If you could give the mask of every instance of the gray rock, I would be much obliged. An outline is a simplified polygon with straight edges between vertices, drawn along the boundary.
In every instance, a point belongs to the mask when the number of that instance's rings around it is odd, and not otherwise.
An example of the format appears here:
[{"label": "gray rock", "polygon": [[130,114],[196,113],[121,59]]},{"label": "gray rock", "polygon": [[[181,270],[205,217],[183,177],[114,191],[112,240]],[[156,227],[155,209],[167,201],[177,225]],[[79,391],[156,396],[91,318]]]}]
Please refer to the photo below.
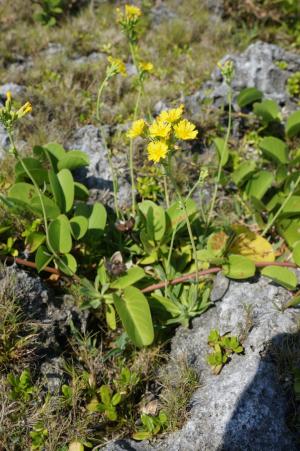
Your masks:
[{"label": "gray rock", "polygon": [[216,276],[213,283],[213,287],[211,292],[210,294],[210,298],[211,302],[215,302],[219,300],[224,296],[227,291],[229,287],[230,281],[230,279],[226,277],[221,273],[223,272],[219,272]]},{"label": "gray rock", "polygon": [[[92,125],[88,125],[76,130],[73,136],[66,146],[69,149],[77,149],[86,152],[90,159],[90,164],[87,170],[80,170],[78,174],[79,179],[83,181],[91,189],[93,198],[100,200],[113,207],[113,189],[112,176],[109,164],[107,152],[100,130],[96,127]],[[130,201],[130,185],[127,180],[127,156],[124,154],[113,156],[113,165],[118,178],[119,190],[118,197],[120,206],[127,207]],[[107,129],[104,133],[108,133]]]},{"label": "gray rock", "polygon": [[153,25],[159,25],[164,22],[172,20],[176,18],[176,13],[168,8],[166,5],[161,2],[156,2],[158,3],[156,7],[152,8],[150,16]]},{"label": "gray rock", "polygon": [[[247,48],[242,54],[236,55],[228,55],[223,58],[221,64],[228,60],[233,60],[235,67],[235,77],[233,82],[234,100],[235,109],[238,109],[235,100],[239,92],[246,87],[255,87],[262,91],[265,97],[277,101],[280,105],[285,107],[286,112],[290,112],[297,109],[297,105],[289,95],[286,89],[286,83],[289,77],[295,72],[300,70],[300,55],[288,52],[278,46],[258,41]],[[209,81],[204,84],[202,88],[193,95],[186,99],[186,103],[187,107],[194,116],[201,115],[201,110],[203,102],[210,101],[212,106],[217,108],[227,102],[227,88],[223,80],[219,69],[215,69]],[[284,70],[278,67],[277,63],[285,61],[288,67]]]},{"label": "gray rock", "polygon": [[63,368],[64,362],[62,357],[54,358],[42,363],[40,370],[41,375],[44,376],[46,383],[45,383],[47,390],[51,395],[55,395],[59,394],[63,382],[64,376],[64,372]]},{"label": "gray rock", "polygon": [[62,343],[66,342],[67,338],[70,333],[70,326],[71,320],[81,333],[85,332],[88,312],[80,310],[76,305],[74,299],[70,296],[65,296],[57,297],[45,286],[39,277],[32,277],[26,272],[15,266],[0,268],[0,290],[10,282],[15,298],[19,304],[23,312],[25,319],[32,321],[36,324],[36,334],[39,336],[37,341],[38,345],[36,351],[39,356],[46,359],[62,352]]},{"label": "gray rock", "polygon": [[71,59],[72,63],[76,65],[82,65],[90,63],[96,63],[107,59],[107,55],[105,53],[99,52],[92,52],[91,54],[84,56],[76,56]]},{"label": "gray rock", "polygon": [[24,94],[25,90],[26,90],[25,86],[19,85],[15,83],[7,83],[0,86],[0,99],[3,103],[6,99],[6,94],[9,90],[10,91],[13,97],[17,97],[23,94]]},{"label": "gray rock", "polygon": [[[179,328],[172,342],[171,356],[175,358],[184,355],[200,375],[200,387],[195,393],[191,401],[190,418],[181,430],[160,441],[155,442],[151,445],[147,442],[137,443],[125,440],[112,445],[108,450],[119,450],[218,451],[246,451],[295,450],[299,449],[293,434],[287,427],[285,422],[288,406],[288,399],[285,391],[280,383],[274,357],[274,350],[283,345],[288,338],[300,333],[298,328],[299,314],[295,308],[283,312],[281,308],[290,298],[289,292],[262,277],[257,281],[237,282],[231,281],[229,288],[222,300],[202,316],[195,319],[191,330]],[[245,349],[244,355],[234,355],[218,376],[213,376],[206,360],[210,349],[207,344],[207,338],[212,328],[218,329],[221,334],[228,332],[241,338]]]},{"label": "gray rock", "polygon": [[56,56],[59,54],[63,53],[65,51],[65,47],[62,44],[58,43],[54,43],[50,42],[47,47],[46,49],[41,52],[41,56],[45,57],[49,57]]},{"label": "gray rock", "polygon": [[4,158],[5,154],[5,151],[9,150],[10,144],[9,138],[6,131],[4,127],[0,124],[0,160]]}]

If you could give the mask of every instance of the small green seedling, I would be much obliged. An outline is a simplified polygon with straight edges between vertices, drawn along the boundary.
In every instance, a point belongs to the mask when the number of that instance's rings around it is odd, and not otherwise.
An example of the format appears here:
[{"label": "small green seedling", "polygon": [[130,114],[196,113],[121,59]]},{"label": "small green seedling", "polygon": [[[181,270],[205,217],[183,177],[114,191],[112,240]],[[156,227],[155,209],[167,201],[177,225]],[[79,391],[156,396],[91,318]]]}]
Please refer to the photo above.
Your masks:
[{"label": "small green seedling", "polygon": [[97,398],[93,398],[87,407],[88,411],[92,413],[95,412],[100,412],[104,414],[110,421],[116,421],[118,417],[116,406],[121,402],[122,398],[122,394],[118,392],[112,394],[111,388],[107,385],[102,385],[98,391],[100,395],[101,402],[99,402]]},{"label": "small green seedling", "polygon": [[43,449],[44,449],[46,440],[48,436],[48,431],[44,426],[42,422],[38,422],[38,423],[34,425],[32,431],[30,432],[31,442],[31,451],[39,451]]},{"label": "small green seedling", "polygon": [[31,383],[31,379],[29,370],[25,369],[20,376],[16,376],[12,373],[8,374],[7,379],[10,386],[11,390],[9,395],[11,400],[17,401],[21,400],[25,402],[29,401],[31,397],[35,391],[35,387]]},{"label": "small green seedling", "polygon": [[168,420],[166,413],[162,409],[157,416],[152,416],[145,414],[141,414],[141,421],[143,425],[139,430],[132,435],[135,440],[146,440],[151,438],[156,435],[160,432],[166,427]]},{"label": "small green seedling", "polygon": [[215,329],[212,329],[208,337],[208,344],[213,348],[213,352],[208,355],[207,360],[212,369],[213,374],[218,375],[221,371],[223,367],[229,360],[230,355],[235,354],[233,353],[240,354],[245,350],[239,341],[238,337],[234,336],[230,336],[227,334],[220,336],[219,332]]}]

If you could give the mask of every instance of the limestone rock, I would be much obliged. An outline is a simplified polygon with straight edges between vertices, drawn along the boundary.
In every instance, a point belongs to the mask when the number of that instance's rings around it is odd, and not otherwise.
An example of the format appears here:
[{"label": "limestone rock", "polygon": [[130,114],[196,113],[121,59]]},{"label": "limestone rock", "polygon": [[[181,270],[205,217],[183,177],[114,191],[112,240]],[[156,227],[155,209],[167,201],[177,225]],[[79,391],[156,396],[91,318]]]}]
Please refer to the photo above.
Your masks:
[{"label": "limestone rock", "polygon": [[[202,316],[195,319],[191,330],[179,328],[172,342],[171,356],[176,358],[184,355],[200,375],[200,387],[195,393],[191,401],[190,418],[181,430],[172,434],[166,439],[149,444],[148,442],[136,443],[131,440],[125,440],[107,447],[106,450],[185,451],[257,451],[284,450],[297,451],[298,447],[293,434],[286,425],[286,416],[288,408],[288,397],[279,379],[274,353],[280,348],[283,353],[286,340],[299,335],[298,328],[299,314],[296,309],[282,310],[282,306],[291,298],[288,291],[261,277],[258,281],[232,282],[222,300]],[[232,335],[237,335],[242,338],[245,350],[244,355],[234,355],[218,376],[213,376],[206,360],[209,350],[207,339],[211,329],[218,329],[222,335],[228,331]]]},{"label": "limestone rock", "polygon": [[[70,149],[77,149],[86,152],[90,159],[90,164],[88,168],[79,171],[78,176],[91,190],[93,199],[100,200],[113,207],[113,189],[112,176],[109,164],[107,152],[99,129],[92,125],[88,125],[76,130],[73,136],[66,147]],[[127,206],[130,199],[130,185],[127,180],[127,160],[125,154],[113,156],[113,164],[118,177],[119,191],[118,197],[121,206]],[[104,131],[108,134],[108,129]]]}]

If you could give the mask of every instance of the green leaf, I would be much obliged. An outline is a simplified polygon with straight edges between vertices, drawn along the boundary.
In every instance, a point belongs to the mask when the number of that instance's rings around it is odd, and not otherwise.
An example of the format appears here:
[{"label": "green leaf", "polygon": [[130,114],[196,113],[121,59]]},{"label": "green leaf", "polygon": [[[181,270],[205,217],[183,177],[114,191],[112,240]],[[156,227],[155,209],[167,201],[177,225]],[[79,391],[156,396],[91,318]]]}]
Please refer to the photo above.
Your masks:
[{"label": "green leaf", "polygon": [[19,200],[23,202],[31,204],[32,199],[36,194],[35,188],[34,188],[32,184],[22,182],[14,184],[9,190],[8,193],[8,197],[10,198]]},{"label": "green leaf", "polygon": [[[23,158],[22,161],[31,175],[38,185],[42,185],[48,182],[47,172],[42,166],[40,162],[34,158],[30,157],[28,158]],[[30,180],[20,161],[18,161],[15,167],[16,182],[20,182],[26,180],[26,181]]]},{"label": "green leaf", "polygon": [[73,255],[68,253],[68,254],[61,255],[59,259],[55,259],[55,261],[59,269],[66,274],[70,276],[72,276],[76,273],[77,269],[77,264],[76,260]]},{"label": "green leaf", "polygon": [[147,431],[137,431],[139,432],[135,432],[132,436],[133,439],[139,441],[147,440],[151,438],[152,437],[152,433]]},{"label": "green leaf", "polygon": [[[61,213],[59,207],[53,200],[48,197],[44,195],[41,195],[43,204],[44,204],[46,215],[48,219],[54,219]],[[39,196],[35,195],[32,199],[30,205],[31,208],[35,210],[38,214],[42,216],[42,208],[40,198]]]},{"label": "green leaf", "polygon": [[241,91],[237,98],[237,102],[240,108],[244,108],[244,107],[252,104],[257,101],[261,101],[262,97],[262,92],[258,90],[254,87],[249,87],[251,88],[246,88]]},{"label": "green leaf", "polygon": [[112,330],[116,330],[117,327],[115,310],[112,304],[106,304],[106,320],[107,324]]},{"label": "green leaf", "polygon": [[72,247],[71,227],[68,218],[64,215],[59,215],[56,219],[51,222],[49,226],[49,241],[51,245],[55,252],[65,254],[69,253],[71,251]]},{"label": "green leaf", "polygon": [[44,246],[40,246],[37,251],[35,257],[35,263],[37,267],[38,272],[42,271],[45,267],[49,265],[53,258],[53,255],[49,253],[48,249]]},{"label": "green leaf", "polygon": [[262,199],[265,194],[270,187],[272,186],[273,180],[274,179],[273,174],[268,171],[264,170],[260,171],[259,171],[252,175],[251,179],[249,180],[247,184],[246,191],[249,197],[253,197],[257,199]]},{"label": "green leaf", "polygon": [[260,147],[263,153],[266,157],[276,161],[278,163],[284,164],[288,163],[288,149],[286,144],[281,140],[275,137],[269,136],[269,137],[262,138],[264,139],[260,142]]},{"label": "green leaf", "polygon": [[154,337],[154,333],[152,320],[149,306],[147,300],[141,291],[136,288],[131,286],[124,289],[123,295],[122,299],[118,294],[114,293],[113,296],[115,306],[125,329],[129,337],[136,346],[141,347],[150,345],[153,341]]},{"label": "green leaf", "polygon": [[122,398],[121,394],[119,393],[115,393],[112,398],[111,402],[113,406],[116,406],[121,402]]},{"label": "green leaf", "polygon": [[231,177],[234,183],[239,186],[243,183],[255,172],[256,168],[256,163],[252,160],[248,160],[240,164],[232,174]]},{"label": "green leaf", "polygon": [[221,167],[225,166],[228,160],[229,156],[229,151],[224,139],[218,137],[213,140],[213,141],[217,151],[219,160],[221,159],[221,155],[222,156]]},{"label": "green leaf", "polygon": [[56,160],[58,160],[62,159],[65,155],[66,153],[64,149],[60,144],[54,143],[49,143],[43,146],[43,148],[47,150],[50,154],[54,156]]},{"label": "green leaf", "polygon": [[285,240],[287,242],[288,246],[293,247],[297,241],[300,241],[300,220],[299,218],[293,219],[294,218],[290,218],[288,219],[284,219],[278,222],[277,224],[277,228],[280,234]]},{"label": "green leaf", "polygon": [[153,302],[152,299],[150,303],[151,308],[154,307],[154,310],[160,310],[162,306],[162,309],[167,311],[172,317],[176,317],[180,315],[181,312],[176,304],[170,300],[169,299],[157,294],[153,293],[150,298],[153,298]]},{"label": "green leaf", "polygon": [[231,255],[228,257],[228,261],[223,267],[223,271],[224,275],[230,278],[237,279],[244,279],[249,278],[254,276],[256,271],[255,263],[249,259],[243,256],[237,255]]},{"label": "green leaf", "polygon": [[138,266],[137,266],[130,268],[127,272],[127,274],[118,278],[118,279],[111,283],[110,287],[114,289],[123,289],[134,284],[135,283],[145,277],[145,273],[143,269]]},{"label": "green leaf", "polygon": [[109,386],[107,385],[102,385],[100,388],[100,397],[102,402],[105,406],[109,406],[111,403],[111,390]]},{"label": "green leaf", "polygon": [[74,194],[75,199],[79,200],[83,200],[83,201],[87,200],[89,195],[89,191],[87,187],[81,183],[77,182],[74,182],[75,192],[75,196]]},{"label": "green leaf", "polygon": [[261,270],[261,274],[269,278],[270,278],[280,285],[281,285],[286,288],[292,290],[296,288],[297,284],[297,278],[294,272],[289,269],[285,267],[275,266],[267,266]]},{"label": "green leaf", "polygon": [[[171,205],[167,211],[167,215],[169,218],[171,224],[170,231],[170,235],[177,226],[177,231],[179,231],[186,223],[185,214],[183,209],[180,204],[180,202],[176,202]],[[196,214],[198,210],[195,201],[192,199],[188,199],[186,202],[186,208],[189,219],[190,218]]]},{"label": "green leaf", "polygon": [[80,167],[89,165],[89,158],[87,154],[81,151],[77,150],[73,150],[66,152],[64,156],[58,160],[58,168],[59,170],[66,169],[72,170],[76,169]]},{"label": "green leaf", "polygon": [[283,217],[285,217],[298,216],[300,212],[300,196],[293,195],[295,196],[291,196],[289,200],[288,200],[281,213],[280,214],[280,218]]},{"label": "green leaf", "polygon": [[295,111],[297,112],[292,113],[288,118],[285,129],[288,137],[291,138],[299,134],[300,132],[300,111]]},{"label": "green leaf", "polygon": [[300,240],[295,246],[293,250],[293,259],[296,264],[300,267]]},{"label": "green leaf", "polygon": [[62,169],[57,175],[59,182],[63,192],[64,198],[64,211],[68,213],[71,209],[73,205],[74,199],[74,192],[75,190],[74,185],[74,181],[73,177],[71,173],[68,169]]},{"label": "green leaf", "polygon": [[52,193],[53,193],[54,199],[61,211],[64,211],[65,207],[64,193],[63,192],[62,187],[58,178],[57,175],[53,169],[52,169],[48,171],[48,175],[51,189]]},{"label": "green leaf", "polygon": [[107,218],[107,213],[105,207],[100,203],[94,203],[93,208],[90,216],[89,219],[88,229],[92,231],[103,231],[105,227]]},{"label": "green leaf", "polygon": [[88,229],[88,219],[84,216],[75,216],[70,220],[71,232],[73,236],[76,240],[80,240],[86,233]]},{"label": "green leaf", "polygon": [[38,232],[33,232],[29,234],[26,240],[26,244],[29,248],[29,252],[31,253],[35,252],[40,245],[44,242],[46,237],[44,233]]},{"label": "green leaf", "polygon": [[143,215],[145,219],[146,233],[150,241],[160,242],[163,238],[165,233],[166,227],[166,217],[165,212],[163,207],[156,205],[153,201],[147,200],[139,204],[139,209]]},{"label": "green leaf", "polygon": [[253,111],[263,122],[267,124],[278,119],[279,117],[280,109],[278,105],[275,101],[271,100],[264,100],[260,103],[255,103],[253,107]]}]

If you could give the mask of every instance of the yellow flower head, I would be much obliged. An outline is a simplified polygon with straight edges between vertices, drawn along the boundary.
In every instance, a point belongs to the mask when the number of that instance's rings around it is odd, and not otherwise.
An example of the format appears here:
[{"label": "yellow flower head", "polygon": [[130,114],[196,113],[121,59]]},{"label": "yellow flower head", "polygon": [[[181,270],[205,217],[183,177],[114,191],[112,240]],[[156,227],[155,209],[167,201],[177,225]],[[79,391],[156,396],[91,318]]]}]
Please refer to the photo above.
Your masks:
[{"label": "yellow flower head", "polygon": [[146,124],[144,120],[142,119],[140,119],[133,122],[131,127],[127,133],[126,136],[129,138],[135,138],[142,135]]},{"label": "yellow flower head", "polygon": [[185,119],[184,119],[174,126],[174,130],[176,138],[180,139],[185,140],[195,139],[198,133],[194,124]]},{"label": "yellow flower head", "polygon": [[184,107],[184,105],[180,105],[178,108],[166,110],[161,112],[159,116],[159,120],[161,120],[165,122],[173,123],[179,120],[181,117],[183,113]]},{"label": "yellow flower head", "polygon": [[114,70],[116,74],[120,74],[124,76],[128,75],[127,74],[125,63],[120,59],[119,58],[115,58],[111,56],[110,56],[107,58],[109,62]]},{"label": "yellow flower head", "polygon": [[6,95],[7,101],[11,102],[12,100],[12,96],[11,91],[7,91]]},{"label": "yellow flower head", "polygon": [[32,106],[30,102],[26,102],[16,113],[18,119],[22,118],[24,116],[32,111]]},{"label": "yellow flower head", "polygon": [[158,137],[166,139],[169,137],[171,130],[171,124],[164,122],[160,120],[155,120],[149,128],[150,136],[153,137]]},{"label": "yellow flower head", "polygon": [[140,17],[142,13],[141,12],[140,8],[137,7],[133,5],[129,5],[127,3],[125,6],[125,16],[127,20],[135,20],[139,17]]},{"label": "yellow flower head", "polygon": [[167,144],[161,141],[157,141],[155,142],[150,142],[147,147],[148,153],[148,160],[153,162],[158,163],[160,160],[165,158],[168,152],[168,148]]},{"label": "yellow flower head", "polygon": [[154,68],[153,64],[150,62],[141,62],[139,65],[140,70],[144,72],[152,72]]}]

